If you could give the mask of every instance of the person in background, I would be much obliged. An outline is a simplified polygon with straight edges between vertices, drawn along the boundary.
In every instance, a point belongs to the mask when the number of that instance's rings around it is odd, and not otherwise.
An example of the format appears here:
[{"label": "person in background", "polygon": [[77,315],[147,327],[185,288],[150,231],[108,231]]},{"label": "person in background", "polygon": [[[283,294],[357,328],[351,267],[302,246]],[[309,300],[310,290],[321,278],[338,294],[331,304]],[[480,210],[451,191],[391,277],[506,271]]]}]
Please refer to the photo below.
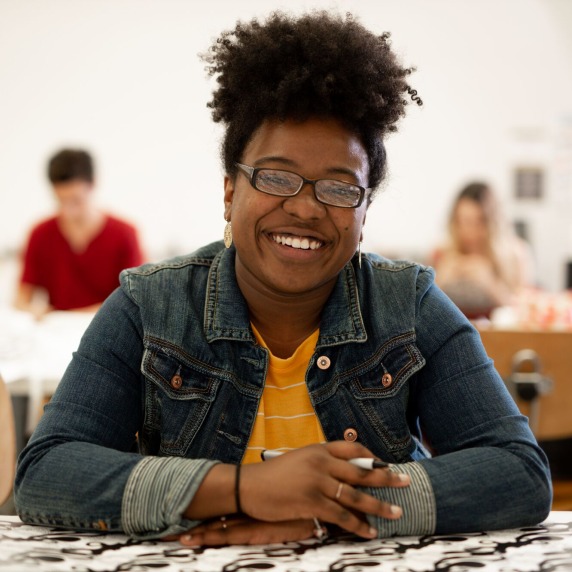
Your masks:
[{"label": "person in background", "polygon": [[[341,530],[366,538],[482,530],[538,524],[550,512],[550,476],[545,457],[486,354],[476,329],[435,285],[431,268],[360,252],[367,211],[383,179],[387,162],[384,141],[417,93],[407,82],[412,69],[401,66],[385,34],[372,33],[350,15],[340,16],[322,10],[295,17],[276,11],[264,21],[241,22],[215,40],[205,59],[218,84],[211,103],[214,120],[223,123],[225,238],[188,255],[122,272],[121,282],[92,320],[64,376],[19,461],[14,495],[19,515],[25,522],[123,532],[139,538],[178,537],[185,546],[296,541]],[[208,189],[198,188],[196,196],[182,196],[180,208],[197,208]],[[355,457],[379,458],[389,466],[368,469],[353,463]],[[261,463],[261,451],[272,448],[283,454]]]},{"label": "person in background", "polygon": [[494,308],[511,304],[523,289],[533,285],[534,265],[529,246],[512,231],[511,225],[503,216],[498,199],[490,186],[481,182],[471,182],[460,191],[452,206],[448,224],[449,237],[447,243],[435,250],[430,261],[436,272],[436,282],[468,318],[488,317]]},{"label": "person in background", "polygon": [[57,204],[57,214],[37,224],[31,231],[23,254],[23,266],[15,302],[16,308],[31,311],[40,315],[52,310],[73,310],[94,311],[118,285],[119,273],[124,269],[142,264],[143,257],[136,229],[130,224],[99,209],[94,202],[94,163],[90,153],[81,149],[62,149],[49,160],[47,172]]}]

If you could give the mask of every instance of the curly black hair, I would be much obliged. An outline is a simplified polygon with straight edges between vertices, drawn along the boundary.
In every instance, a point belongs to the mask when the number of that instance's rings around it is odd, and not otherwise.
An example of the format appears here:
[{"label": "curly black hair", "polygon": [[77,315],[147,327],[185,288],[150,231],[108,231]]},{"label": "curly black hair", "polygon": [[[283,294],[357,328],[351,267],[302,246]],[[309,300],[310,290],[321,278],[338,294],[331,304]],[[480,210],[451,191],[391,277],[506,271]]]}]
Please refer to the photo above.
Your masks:
[{"label": "curly black hair", "polygon": [[313,116],[334,117],[360,136],[368,154],[370,166],[369,187],[376,188],[383,178],[385,170],[385,151],[383,139],[387,133],[396,130],[396,123],[404,114],[409,97],[421,106],[421,100],[405,80],[413,68],[402,68],[390,46],[388,32],[378,36],[368,30],[349,13],[342,17],[323,11],[315,11],[294,18],[279,11],[271,14],[263,24],[254,18],[248,23],[238,22],[234,30],[224,31],[203,57],[209,75],[216,77],[218,85],[208,106],[212,109],[213,121],[225,123],[226,129],[221,148],[222,165],[230,176],[236,173],[235,166],[256,129],[267,119],[286,119],[303,120]]}]

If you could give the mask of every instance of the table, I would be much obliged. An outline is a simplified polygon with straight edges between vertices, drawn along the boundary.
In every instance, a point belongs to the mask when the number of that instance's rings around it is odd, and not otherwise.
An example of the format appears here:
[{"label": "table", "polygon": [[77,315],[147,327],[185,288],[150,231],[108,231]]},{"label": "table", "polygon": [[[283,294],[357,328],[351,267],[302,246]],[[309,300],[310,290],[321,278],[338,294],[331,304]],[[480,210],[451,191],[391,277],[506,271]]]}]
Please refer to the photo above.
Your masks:
[{"label": "table", "polygon": [[11,394],[15,396],[24,395],[29,398],[26,425],[27,435],[33,431],[41,414],[41,407],[43,399],[54,392],[83,334],[95,314],[84,312],[51,312],[38,322],[29,313],[18,311],[8,307],[0,307],[0,372]]},{"label": "table", "polygon": [[80,533],[22,524],[17,517],[0,517],[0,572],[11,572],[27,570],[41,571],[145,571],[156,570],[194,572],[269,570],[275,572],[356,572],[360,571],[427,572],[433,571],[466,572],[476,570],[484,572],[551,572],[572,570],[572,512],[552,512],[544,524],[532,527],[510,530],[466,534],[392,538],[372,541],[357,540],[351,536],[341,539],[328,539],[322,544],[315,540],[301,542],[258,546],[241,546],[199,549],[184,548],[175,542],[136,541],[122,535],[93,532]]}]

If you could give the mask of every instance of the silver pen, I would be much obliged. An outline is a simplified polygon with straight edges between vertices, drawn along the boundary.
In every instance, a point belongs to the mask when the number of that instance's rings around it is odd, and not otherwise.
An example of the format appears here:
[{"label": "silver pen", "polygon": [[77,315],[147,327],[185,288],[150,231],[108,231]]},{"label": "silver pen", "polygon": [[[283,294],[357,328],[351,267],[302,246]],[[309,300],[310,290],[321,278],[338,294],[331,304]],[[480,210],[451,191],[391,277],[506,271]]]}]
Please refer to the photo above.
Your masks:
[{"label": "silver pen", "polygon": [[[386,468],[391,466],[391,464],[377,459],[372,458],[360,457],[348,459],[348,462],[356,466],[367,470],[371,470],[377,468]],[[281,451],[271,450],[263,450],[261,453],[262,460],[266,461],[284,454],[285,453]]]}]

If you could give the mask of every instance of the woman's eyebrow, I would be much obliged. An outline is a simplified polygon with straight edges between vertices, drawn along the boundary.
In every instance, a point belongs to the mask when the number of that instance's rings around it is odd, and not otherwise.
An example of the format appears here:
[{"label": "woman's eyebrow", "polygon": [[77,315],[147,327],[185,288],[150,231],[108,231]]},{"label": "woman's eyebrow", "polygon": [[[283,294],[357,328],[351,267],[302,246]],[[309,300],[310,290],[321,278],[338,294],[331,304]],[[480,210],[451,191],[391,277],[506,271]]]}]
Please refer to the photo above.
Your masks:
[{"label": "woman's eyebrow", "polygon": [[[252,164],[252,166],[257,167],[263,166],[264,163],[269,162],[274,162],[282,164],[290,169],[296,170],[299,166],[294,161],[282,156],[266,156],[256,159]],[[332,167],[326,170],[330,175],[346,175],[352,177],[357,181],[359,178],[356,172],[349,168],[339,167]]]},{"label": "woman's eyebrow", "polygon": [[264,156],[259,158],[254,161],[252,165],[256,167],[261,165],[267,162],[274,162],[281,163],[287,166],[294,168],[296,167],[296,163],[288,158],[281,156],[276,156],[270,155],[272,156]]}]

